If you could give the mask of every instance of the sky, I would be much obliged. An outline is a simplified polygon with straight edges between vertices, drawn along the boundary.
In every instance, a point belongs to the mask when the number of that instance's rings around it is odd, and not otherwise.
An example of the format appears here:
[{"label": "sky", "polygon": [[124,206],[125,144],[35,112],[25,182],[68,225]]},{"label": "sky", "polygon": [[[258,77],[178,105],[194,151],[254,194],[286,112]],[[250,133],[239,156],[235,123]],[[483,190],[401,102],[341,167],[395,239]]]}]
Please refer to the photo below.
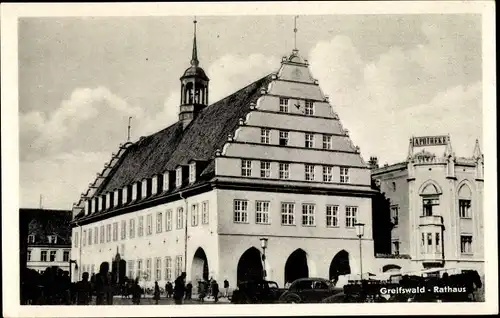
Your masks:
[{"label": "sky", "polygon": [[[192,46],[193,16],[164,17],[21,18],[18,27],[19,95],[20,207],[38,207],[41,194],[44,208],[70,209],[111,156],[127,138],[128,117],[132,116],[131,141],[160,130],[177,121],[180,84],[179,78],[189,65]],[[471,157],[476,137],[482,146],[482,40],[480,15],[447,15],[431,14],[380,15],[305,15],[298,18],[297,48],[309,62],[311,70],[355,144],[359,146],[364,160],[377,155],[381,164],[405,161],[409,137],[449,134],[457,156]],[[290,54],[293,47],[293,16],[204,16],[197,19],[198,58],[210,79],[210,98],[212,103],[258,79],[279,69],[282,56]]]}]

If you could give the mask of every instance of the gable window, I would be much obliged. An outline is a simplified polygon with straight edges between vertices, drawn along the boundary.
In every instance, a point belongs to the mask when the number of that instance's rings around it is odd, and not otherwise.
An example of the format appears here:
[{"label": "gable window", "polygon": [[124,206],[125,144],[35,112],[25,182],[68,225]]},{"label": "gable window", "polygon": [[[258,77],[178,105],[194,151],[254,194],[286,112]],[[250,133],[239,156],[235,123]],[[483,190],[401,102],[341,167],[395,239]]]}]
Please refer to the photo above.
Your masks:
[{"label": "gable window", "polygon": [[105,229],[104,225],[101,225],[100,228],[100,243],[104,243],[105,239]]},{"label": "gable window", "polygon": [[139,216],[138,227],[138,237],[140,237],[144,236],[144,216]]},{"label": "gable window", "polygon": [[314,226],[315,224],[315,205],[313,204],[303,204],[302,207],[302,225],[305,226]]},{"label": "gable window", "polygon": [[327,205],[326,208],[326,226],[329,227],[338,227],[338,206],[336,205]]},{"label": "gable window", "polygon": [[248,223],[248,201],[246,200],[234,200],[234,214],[233,221],[236,223]]},{"label": "gable window", "polygon": [[295,207],[294,203],[281,203],[281,224],[284,225],[294,225],[295,223]]},{"label": "gable window", "polygon": [[340,183],[349,183],[349,170],[350,169],[341,167],[340,170]]},{"label": "gable window", "polygon": [[289,99],[287,98],[280,98],[279,101],[279,111],[282,112],[288,112],[289,110]]},{"label": "gable window", "polygon": [[242,160],[241,163],[241,175],[245,177],[250,177],[251,175],[251,161],[249,160]]},{"label": "gable window", "polygon": [[50,251],[50,257],[49,261],[51,262],[55,262],[56,260],[57,251]]},{"label": "gable window", "polygon": [[46,251],[41,251],[41,256],[40,260],[43,262],[46,262],[47,260],[47,252],[49,251],[44,250]]},{"label": "gable window", "polygon": [[156,233],[160,233],[162,232],[163,216],[162,212],[158,212],[156,215]]},{"label": "gable window", "polygon": [[176,227],[178,229],[182,229],[183,227],[183,214],[184,214],[182,206],[181,208],[180,206],[177,210]]},{"label": "gable window", "polygon": [[397,205],[393,205],[395,206],[391,206],[391,221],[395,227],[396,226],[399,224],[399,206]]},{"label": "gable window", "polygon": [[100,229],[96,226],[95,228],[94,226],[94,244],[98,244],[99,242],[99,233],[98,229]]},{"label": "gable window", "polygon": [[259,224],[269,224],[269,208],[270,202],[266,201],[256,201],[256,223]]},{"label": "gable window", "polygon": [[323,135],[323,149],[332,149],[332,136],[330,135]]},{"label": "gable window", "polygon": [[305,115],[309,115],[310,116],[314,115],[314,102],[310,100],[306,100],[305,103]]},{"label": "gable window", "polygon": [[461,253],[464,254],[472,254],[472,235],[461,235],[460,239],[461,241]]},{"label": "gable window", "polygon": [[260,164],[260,174],[261,178],[270,178],[271,174],[270,168],[271,164],[269,161],[261,161]]},{"label": "gable window", "polygon": [[152,214],[148,214],[147,217],[147,224],[146,235],[152,235],[152,223],[153,219]]},{"label": "gable window", "polygon": [[172,229],[172,217],[173,211],[174,210],[170,209],[166,211],[166,215],[165,230],[167,231],[171,231]]},{"label": "gable window", "polygon": [[314,134],[310,133],[306,133],[305,136],[305,148],[313,148],[314,146]]},{"label": "gable window", "polygon": [[209,222],[209,203],[208,201],[204,201],[203,203],[202,201],[202,223],[204,224],[208,224]]},{"label": "gable window", "polygon": [[135,238],[135,219],[130,219],[129,222],[129,238],[131,239]]},{"label": "gable window", "polygon": [[288,145],[289,137],[289,132],[287,131],[280,130],[279,133],[279,145],[282,146],[286,146]]},{"label": "gable window", "polygon": [[308,181],[314,181],[315,177],[314,176],[314,165],[307,165],[306,163],[305,168],[305,180]]},{"label": "gable window", "polygon": [[189,166],[189,182],[192,183],[196,181],[196,162],[191,162]]},{"label": "gable window", "polygon": [[126,220],[122,220],[121,223],[121,228],[120,226],[121,234],[121,240],[125,240],[126,238]]},{"label": "gable window", "polygon": [[69,255],[70,257],[70,252],[68,251],[63,251],[63,260],[64,262],[68,262],[70,258]]},{"label": "gable window", "polygon": [[191,208],[191,226],[194,226],[192,227],[198,226],[199,220],[199,205],[197,204],[193,204]]},{"label": "gable window", "polygon": [[290,175],[289,168],[290,170],[290,165],[287,163],[279,163],[279,179],[289,179]]},{"label": "gable window", "polygon": [[332,182],[333,180],[333,167],[331,166],[324,166],[322,167],[323,173],[323,182]]},{"label": "gable window", "polygon": [[346,227],[351,228],[353,228],[355,223],[357,223],[357,217],[358,207],[352,206],[347,206],[345,207],[346,217]]},{"label": "gable window", "polygon": [[270,129],[264,128],[262,128],[261,131],[261,143],[266,144],[270,144]]},{"label": "gable window", "polygon": [[178,167],[176,170],[176,187],[180,187],[182,184],[182,167]]},{"label": "gable window", "polygon": [[471,212],[470,214],[471,208],[471,200],[460,199],[459,202],[459,217],[462,218],[471,218]]}]

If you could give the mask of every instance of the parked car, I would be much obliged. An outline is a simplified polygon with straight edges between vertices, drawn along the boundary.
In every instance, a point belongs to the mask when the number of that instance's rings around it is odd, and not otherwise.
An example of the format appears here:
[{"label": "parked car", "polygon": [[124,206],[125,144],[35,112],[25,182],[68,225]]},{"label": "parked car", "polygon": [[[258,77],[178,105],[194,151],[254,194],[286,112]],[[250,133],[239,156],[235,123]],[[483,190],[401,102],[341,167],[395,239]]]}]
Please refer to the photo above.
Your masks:
[{"label": "parked car", "polygon": [[343,289],[335,287],[330,280],[322,278],[302,278],[294,281],[290,286],[287,291],[282,294],[279,298],[279,302],[288,303],[320,303],[324,298],[330,297],[343,291]]},{"label": "parked car", "polygon": [[277,283],[273,281],[259,280],[251,280],[249,281],[241,282],[236,290],[233,291],[231,299],[231,302],[235,304],[255,304],[274,303],[278,300],[280,296],[286,289],[280,289]]}]

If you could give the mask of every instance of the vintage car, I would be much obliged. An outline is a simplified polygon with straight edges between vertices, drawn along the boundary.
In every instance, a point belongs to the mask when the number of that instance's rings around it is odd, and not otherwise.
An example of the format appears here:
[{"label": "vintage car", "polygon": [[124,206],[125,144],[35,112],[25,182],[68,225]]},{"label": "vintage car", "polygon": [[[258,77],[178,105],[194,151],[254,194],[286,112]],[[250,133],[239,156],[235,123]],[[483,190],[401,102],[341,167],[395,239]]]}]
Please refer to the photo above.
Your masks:
[{"label": "vintage car", "polygon": [[233,291],[231,299],[231,303],[236,304],[259,304],[274,303],[278,300],[280,296],[285,290],[279,288],[277,283],[273,281],[261,280],[250,280],[239,283],[237,289]]},{"label": "vintage car", "polygon": [[335,287],[329,280],[322,278],[302,278],[294,281],[290,286],[287,291],[282,294],[279,298],[279,302],[286,303],[318,303],[325,299],[339,293],[344,289]]}]

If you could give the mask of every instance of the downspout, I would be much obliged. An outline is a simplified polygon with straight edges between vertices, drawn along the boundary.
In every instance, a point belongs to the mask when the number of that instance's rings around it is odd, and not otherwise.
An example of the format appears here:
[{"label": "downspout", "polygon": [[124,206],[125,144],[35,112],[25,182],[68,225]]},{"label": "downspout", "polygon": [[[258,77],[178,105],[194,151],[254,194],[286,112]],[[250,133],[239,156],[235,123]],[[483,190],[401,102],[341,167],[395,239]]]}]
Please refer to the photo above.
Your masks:
[{"label": "downspout", "polygon": [[187,198],[184,197],[182,192],[180,192],[180,198],[184,200],[185,204],[185,220],[184,239],[184,272],[187,272],[187,249],[188,231],[187,232],[188,225],[188,209]]}]

